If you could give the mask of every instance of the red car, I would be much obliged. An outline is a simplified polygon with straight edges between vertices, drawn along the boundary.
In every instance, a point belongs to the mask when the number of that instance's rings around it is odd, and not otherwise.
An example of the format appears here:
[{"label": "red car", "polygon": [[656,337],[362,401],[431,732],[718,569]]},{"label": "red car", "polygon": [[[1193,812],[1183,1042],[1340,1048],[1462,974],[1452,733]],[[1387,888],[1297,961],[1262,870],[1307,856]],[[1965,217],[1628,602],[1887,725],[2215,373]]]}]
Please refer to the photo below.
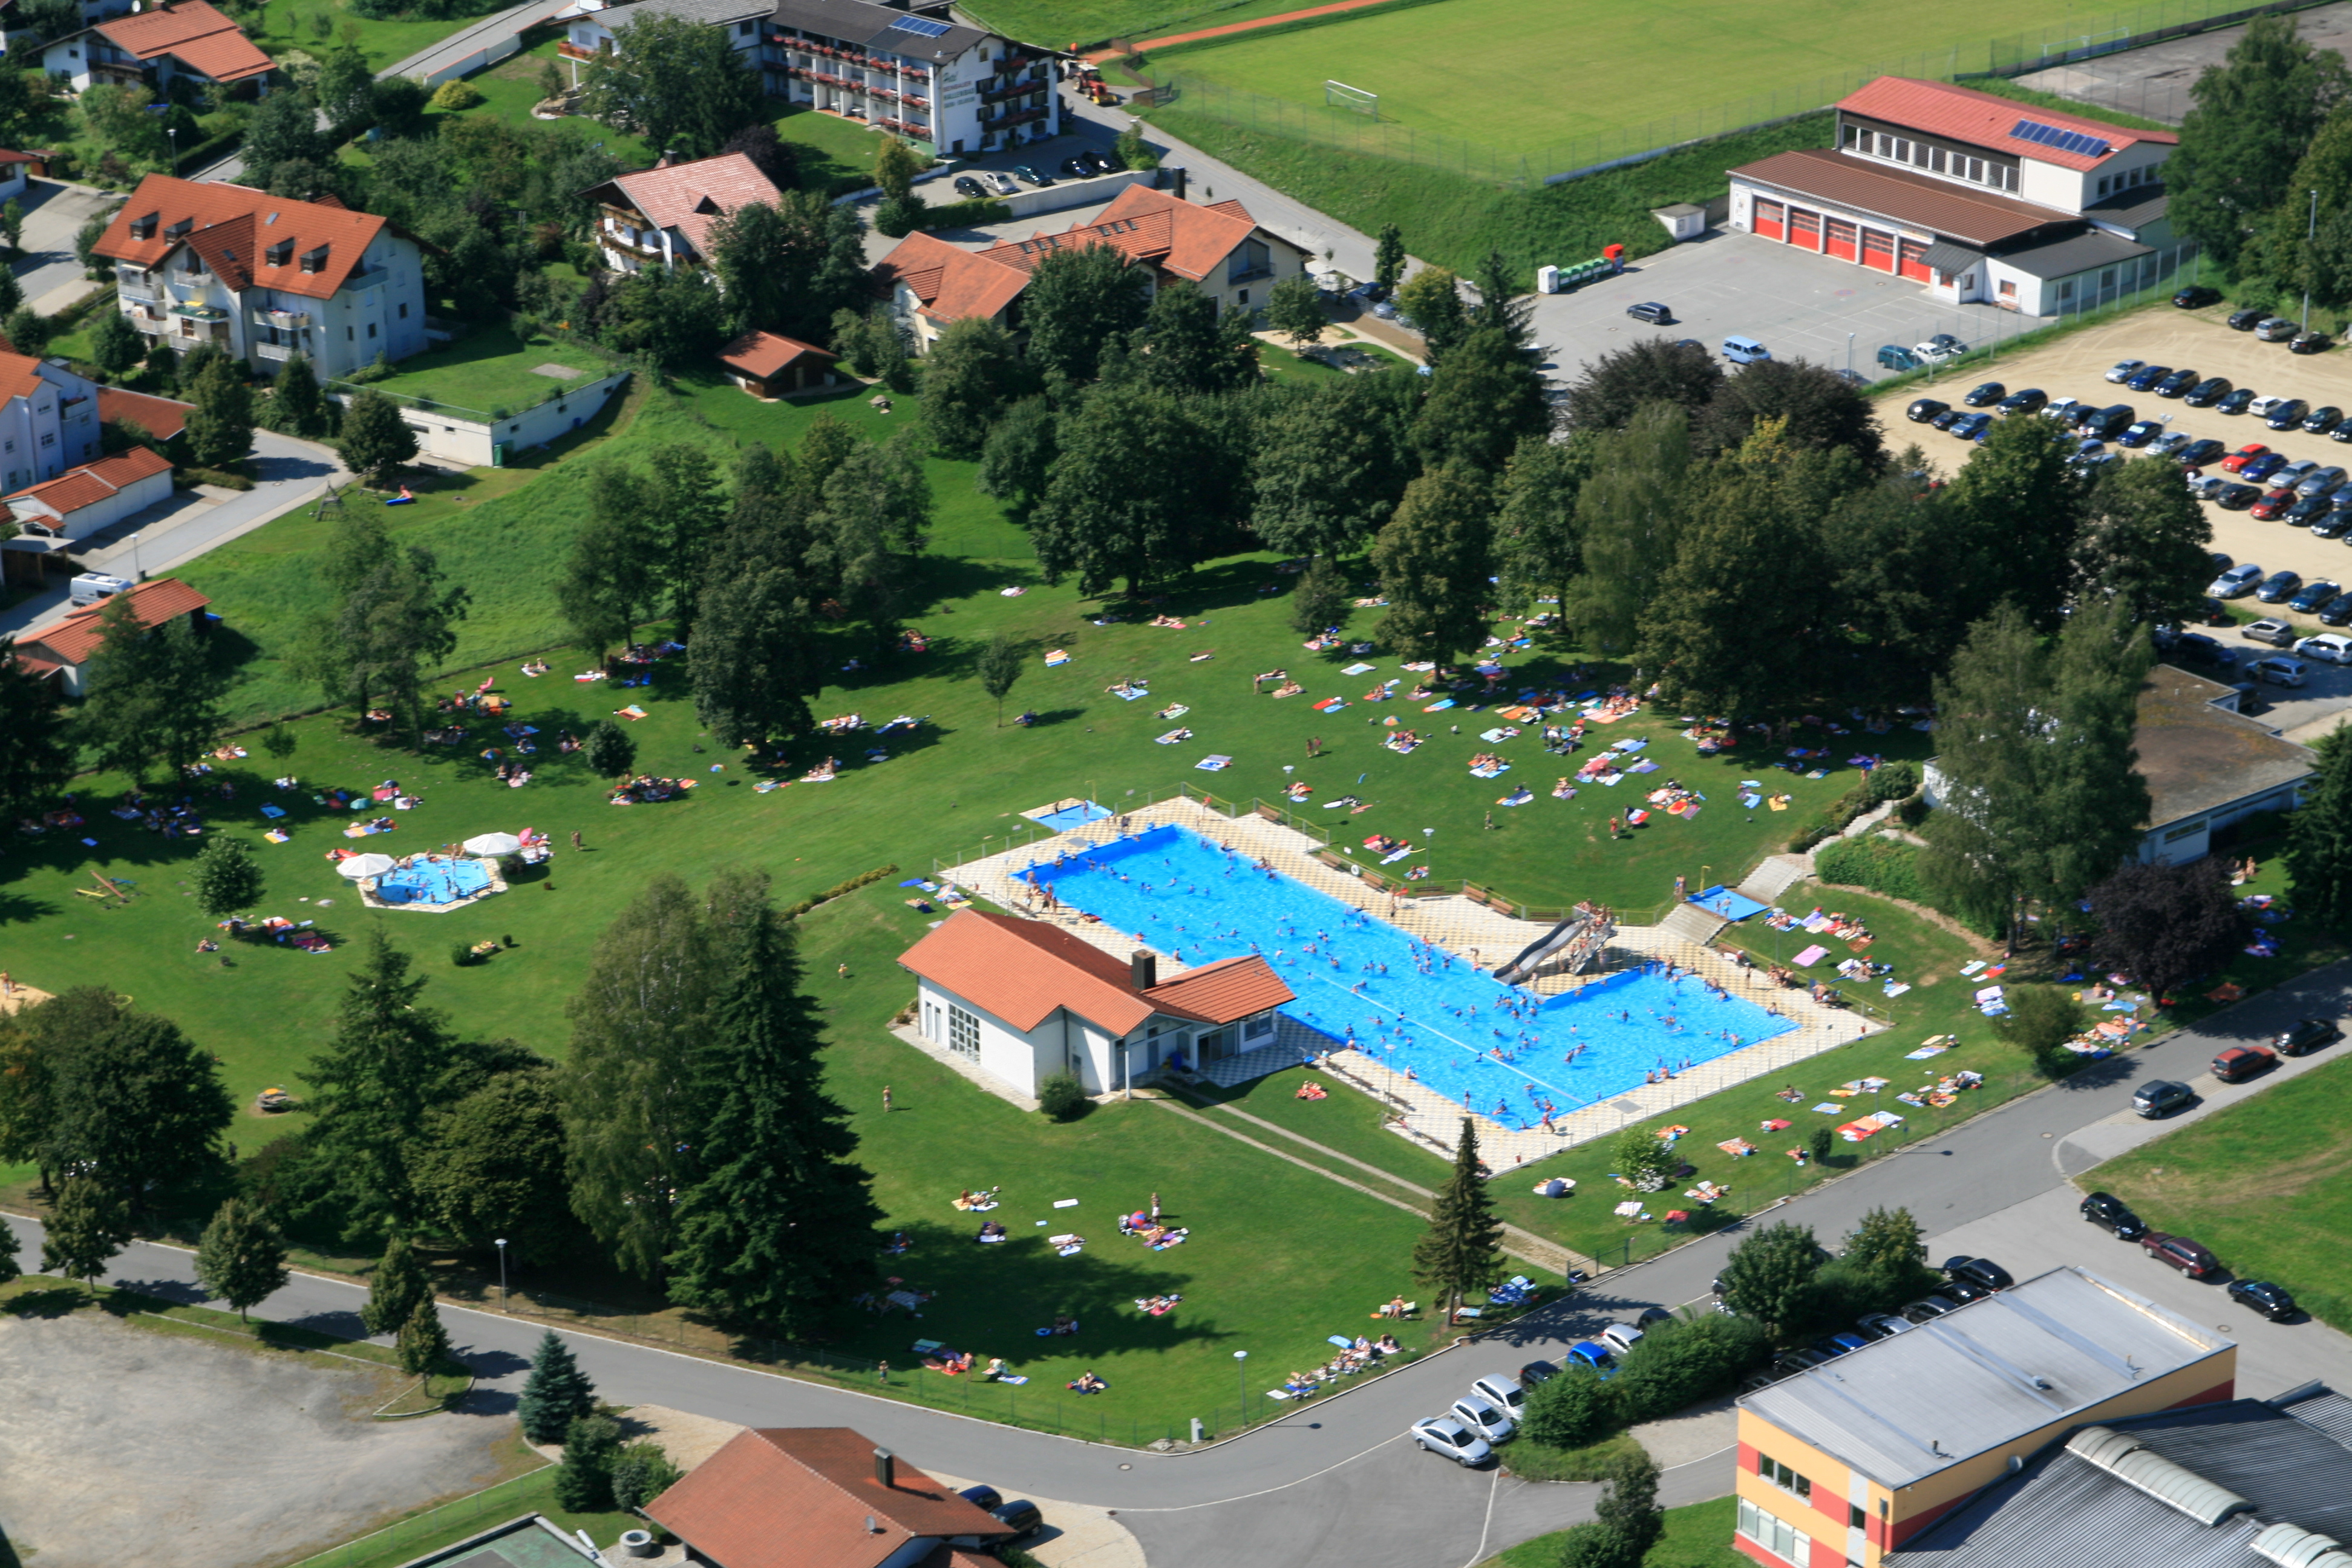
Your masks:
[{"label": "red car", "polygon": [[2228,1047],[2211,1061],[2211,1071],[2216,1078],[2225,1083],[2240,1082],[2275,1067],[2279,1059],[2276,1052],[2266,1046]]},{"label": "red car", "polygon": [[2297,500],[2296,493],[2292,488],[2281,488],[2266,491],[2250,509],[2250,516],[2256,520],[2267,521],[2275,520]]},{"label": "red car", "polygon": [[2188,1238],[2150,1230],[2140,1238],[2140,1244],[2152,1257],[2173,1267],[2190,1278],[2201,1278],[2219,1269],[2221,1266],[2217,1258],[2200,1245]]},{"label": "red car", "polygon": [[2227,472],[2237,472],[2254,458],[2271,451],[2264,443],[2249,443],[2222,458],[2221,466]]}]

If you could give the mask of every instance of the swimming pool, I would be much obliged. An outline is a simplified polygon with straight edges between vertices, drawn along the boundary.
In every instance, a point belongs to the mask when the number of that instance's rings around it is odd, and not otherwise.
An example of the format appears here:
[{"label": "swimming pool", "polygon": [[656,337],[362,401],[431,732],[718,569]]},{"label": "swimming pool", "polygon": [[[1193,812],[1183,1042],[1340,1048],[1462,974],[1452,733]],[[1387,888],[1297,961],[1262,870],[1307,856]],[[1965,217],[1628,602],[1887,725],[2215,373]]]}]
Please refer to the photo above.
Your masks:
[{"label": "swimming pool", "polygon": [[425,860],[384,873],[376,879],[375,896],[387,904],[453,904],[488,889],[491,880],[488,868],[477,859]]},{"label": "swimming pool", "polygon": [[[1714,993],[1704,980],[1646,969],[1622,972],[1540,1002],[1470,967],[1465,959],[1423,946],[1408,933],[1172,824],[1058,861],[1036,861],[1032,874],[1061,900],[1193,965],[1259,952],[1297,996],[1282,1012],[1438,1091],[1507,1123],[1535,1123],[1547,1101],[1562,1114],[1642,1086],[1654,1070],[1710,1060],[1794,1029],[1796,1022],[1734,994]],[[1489,966],[1512,955],[1481,954]]]}]

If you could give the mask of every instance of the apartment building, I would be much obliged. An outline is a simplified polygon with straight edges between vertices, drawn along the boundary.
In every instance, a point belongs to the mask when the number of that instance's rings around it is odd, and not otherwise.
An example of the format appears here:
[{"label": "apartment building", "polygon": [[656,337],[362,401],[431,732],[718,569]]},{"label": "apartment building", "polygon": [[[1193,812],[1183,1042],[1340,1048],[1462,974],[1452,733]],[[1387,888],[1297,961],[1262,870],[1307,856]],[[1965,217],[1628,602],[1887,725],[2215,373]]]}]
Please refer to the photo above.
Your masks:
[{"label": "apartment building", "polygon": [[63,360],[47,361],[0,352],[0,495],[57,477],[100,456],[101,445],[97,384],[69,370]]},{"label": "apartment building", "polygon": [[666,161],[650,170],[620,175],[583,194],[599,209],[595,238],[607,268],[635,272],[644,267],[706,266],[710,251],[709,231],[720,217],[748,205],[776,205],[782,195],[748,155],[735,153],[677,163]]},{"label": "apartment building", "polygon": [[183,351],[209,343],[267,375],[300,352],[321,381],[345,377],[381,356],[396,361],[426,348],[421,246],[379,216],[352,211],[334,203],[292,201],[244,186],[158,176],[146,177],[117,212],[92,252],[115,262],[120,308],[139,331]]},{"label": "apartment building", "polygon": [[2158,280],[2180,257],[2167,215],[2161,171],[2179,142],[2172,132],[2134,131],[1942,82],[1881,77],[1838,103],[1834,147],[1790,151],[1731,171],[1730,227],[1850,264],[1917,281],[1930,296],[1952,303],[1986,302],[2032,316],[2083,310]]},{"label": "apartment building", "polygon": [[45,72],[68,79],[78,93],[98,84],[148,87],[161,92],[177,79],[203,84],[254,82],[258,89],[276,68],[275,62],[250,41],[234,21],[205,0],[168,0],[155,10],[110,18],[47,44],[40,57]]}]

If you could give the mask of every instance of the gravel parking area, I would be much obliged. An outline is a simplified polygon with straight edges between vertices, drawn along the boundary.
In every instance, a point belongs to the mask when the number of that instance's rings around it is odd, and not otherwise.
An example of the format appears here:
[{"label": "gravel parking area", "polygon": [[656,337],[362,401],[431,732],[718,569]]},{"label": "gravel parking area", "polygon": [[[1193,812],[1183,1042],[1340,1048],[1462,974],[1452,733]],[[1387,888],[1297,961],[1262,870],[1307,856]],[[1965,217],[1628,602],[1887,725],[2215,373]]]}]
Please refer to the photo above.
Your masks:
[{"label": "gravel parking area", "polygon": [[512,1427],[506,1421],[448,1414],[388,1423],[368,1417],[405,1380],[358,1365],[344,1373],[313,1357],[255,1352],[129,1326],[84,1310],[61,1318],[0,1317],[0,1528],[16,1557],[47,1568],[105,1568],[169,1560],[177,1568],[240,1568],[290,1560],[373,1528],[388,1516],[497,1479],[496,1444]]},{"label": "gravel parking area", "polygon": [[[2204,69],[2219,64],[2247,31],[2243,25],[2168,40],[2137,49],[2047,69],[2019,78],[2020,84],[2082,101],[2093,114],[2101,107],[2177,124],[2193,105],[2189,90]],[[2319,47],[2352,54],[2352,5],[2337,4],[2297,11],[2292,17],[2300,36]]]}]

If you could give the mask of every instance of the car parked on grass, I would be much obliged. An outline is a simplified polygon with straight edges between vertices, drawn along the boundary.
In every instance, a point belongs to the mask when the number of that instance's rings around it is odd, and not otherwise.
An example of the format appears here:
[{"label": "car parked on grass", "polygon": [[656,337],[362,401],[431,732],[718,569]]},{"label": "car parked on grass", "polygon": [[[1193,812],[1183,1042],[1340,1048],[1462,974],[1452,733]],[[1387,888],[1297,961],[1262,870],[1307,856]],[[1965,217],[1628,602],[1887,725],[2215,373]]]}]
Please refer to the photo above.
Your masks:
[{"label": "car parked on grass", "polygon": [[2123,384],[2147,367],[2148,362],[2134,359],[2127,359],[2117,363],[2105,374],[2104,379],[2110,384]]},{"label": "car parked on grass", "polygon": [[1450,1458],[1466,1468],[1475,1468],[1490,1461],[1494,1453],[1488,1442],[1458,1420],[1447,1415],[1415,1421],[1407,1434],[1422,1450]]},{"label": "car parked on grass", "polygon": [[1473,1395],[1455,1400],[1448,1414],[1454,1419],[1472,1430],[1491,1446],[1509,1440],[1516,1431],[1516,1423],[1503,1407],[1481,1396]]},{"label": "car parked on grass", "polygon": [[2014,1278],[2000,1266],[1988,1258],[1974,1257],[1958,1257],[1945,1260],[1941,1269],[1954,1281],[1966,1280],[1996,1292],[2014,1286]]},{"label": "car parked on grass", "polygon": [[2230,1047],[2215,1056],[2210,1068],[2218,1080],[2227,1083],[2239,1083],[2276,1067],[2279,1058],[2267,1047]]},{"label": "car parked on grass", "polygon": [[2299,333],[2289,342],[2289,353],[2296,354],[2314,354],[2325,352],[2333,345],[2333,339],[2326,333],[2315,331]]},{"label": "car parked on grass", "polygon": [[2168,1233],[2151,1231],[2140,1237],[2139,1244],[2149,1255],[2192,1278],[2202,1278],[2221,1268],[2220,1261],[2210,1251],[2191,1239]]},{"label": "car parked on grass", "polygon": [[2176,399],[2182,397],[2204,379],[2200,372],[2192,369],[2179,369],[2155,382],[2148,389],[2160,398]]},{"label": "car parked on grass", "polygon": [[2082,1200],[2079,1209],[2084,1219],[2095,1225],[2110,1231],[2121,1240],[2135,1240],[2146,1233],[2147,1226],[2121,1200],[2105,1192],[2092,1192]]},{"label": "car parked on grass", "polygon": [[2343,584],[2323,578],[2308,581],[2288,604],[2289,609],[2299,613],[2311,614],[2344,592]]},{"label": "car parked on grass", "polygon": [[2191,285],[2178,291],[2172,298],[2174,307],[2184,309],[2202,308],[2221,302],[2222,296],[2218,289],[2202,285]]},{"label": "car parked on grass", "polygon": [[2196,407],[2208,407],[2216,404],[2233,390],[2233,384],[2227,378],[2215,376],[2200,383],[2182,397],[2187,405]]},{"label": "car parked on grass", "polygon": [[2343,1031],[2333,1020],[2306,1017],[2270,1041],[2273,1048],[2287,1056],[2301,1056],[2343,1038]]},{"label": "car parked on grass", "polygon": [[2240,629],[2240,635],[2246,639],[2281,647],[2292,647],[2298,634],[2291,623],[2273,617],[2265,617],[2244,625]]},{"label": "car parked on grass", "polygon": [[2240,387],[2228,393],[2217,400],[2213,405],[2217,413],[2228,416],[2243,415],[2257,395],[2250,388]]},{"label": "car parked on grass", "polygon": [[2250,1308],[2267,1319],[2275,1321],[2287,1321],[2298,1315],[2299,1310],[2294,1297],[2281,1287],[2266,1281],[2234,1279],[2224,1285],[2225,1298]]},{"label": "car parked on grass", "polygon": [[2225,324],[2232,331],[2252,331],[2263,321],[2268,318],[2268,312],[2260,309],[2242,309],[2230,314],[2226,319]]},{"label": "car parked on grass", "polygon": [[2259,603],[2276,604],[2284,602],[2300,587],[2302,581],[2300,574],[2291,570],[2283,569],[2270,574],[2255,591],[2254,597]]},{"label": "car parked on grass", "polygon": [[2152,1079],[2137,1087],[2132,1097],[2132,1109],[2144,1119],[2158,1119],[2191,1104],[2197,1097],[2189,1085],[2176,1080]]},{"label": "car parked on grass", "polygon": [[2271,316],[2259,322],[2253,330],[2257,340],[2268,342],[2289,342],[2299,331],[2296,322],[2284,317]]},{"label": "car parked on grass", "polygon": [[1998,408],[2003,416],[2037,412],[2049,403],[2048,394],[2038,388],[2027,388],[2010,394],[2000,401]]},{"label": "car parked on grass", "polygon": [[2294,658],[2273,657],[2254,660],[2245,668],[2248,673],[2255,681],[2292,688],[2301,687],[2306,683],[2308,668]]},{"label": "car parked on grass", "polygon": [[1973,388],[1963,397],[1963,403],[1969,408],[1983,408],[2000,403],[2007,395],[2003,384],[1997,382],[1986,382]]}]

